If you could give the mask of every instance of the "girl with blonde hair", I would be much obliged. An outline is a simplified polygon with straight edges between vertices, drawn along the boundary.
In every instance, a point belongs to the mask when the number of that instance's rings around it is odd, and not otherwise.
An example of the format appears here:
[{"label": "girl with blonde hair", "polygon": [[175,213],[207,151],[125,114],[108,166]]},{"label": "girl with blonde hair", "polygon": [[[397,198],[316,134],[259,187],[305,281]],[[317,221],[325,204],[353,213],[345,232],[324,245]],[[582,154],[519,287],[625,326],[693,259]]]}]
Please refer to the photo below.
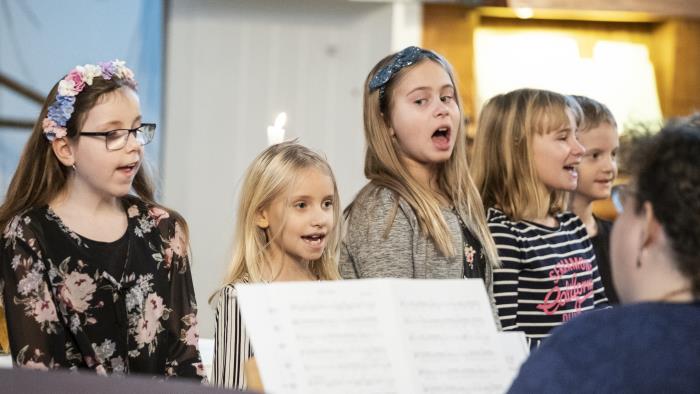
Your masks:
[{"label": "girl with blonde hair", "polygon": [[576,138],[577,126],[581,119],[580,107],[572,98],[550,91],[530,89],[520,89],[491,98],[482,109],[479,119],[474,151],[473,177],[486,206],[489,225],[503,266],[494,272],[494,290],[497,307],[503,329],[524,331],[533,348],[546,337],[551,329],[585,311],[607,304],[594,253],[585,226],[575,214],[564,211],[569,191],[576,189],[578,176],[577,169],[585,151]]},{"label": "girl with blonde hair", "polygon": [[292,141],[271,146],[260,154],[248,168],[242,188],[235,231],[233,255],[217,303],[214,357],[212,379],[213,384],[229,388],[244,389],[248,387],[246,365],[254,354],[245,327],[242,323],[237,300],[236,283],[318,280],[333,280],[341,278],[336,268],[340,234],[338,225],[340,217],[338,190],[332,170],[326,160],[316,153]]},{"label": "girl with blonde hair", "polygon": [[347,232],[341,248],[340,270],[344,278],[394,277],[409,278],[482,278],[490,291],[492,284],[492,268],[498,266],[498,257],[487,227],[481,200],[468,171],[466,144],[462,109],[452,68],[443,57],[434,52],[416,47],[408,47],[381,60],[370,72],[365,82],[364,97],[364,127],[367,146],[365,158],[365,176],[370,180],[346,210]]},{"label": "girl with blonde hair", "polygon": [[552,335],[522,366],[508,393],[697,393],[700,385],[700,263],[700,157],[700,113],[687,118],[675,119],[667,123],[660,132],[628,140],[625,168],[629,171],[629,183],[614,187],[612,198],[618,215],[611,232],[610,253],[614,282],[623,305],[580,317],[555,330]]}]

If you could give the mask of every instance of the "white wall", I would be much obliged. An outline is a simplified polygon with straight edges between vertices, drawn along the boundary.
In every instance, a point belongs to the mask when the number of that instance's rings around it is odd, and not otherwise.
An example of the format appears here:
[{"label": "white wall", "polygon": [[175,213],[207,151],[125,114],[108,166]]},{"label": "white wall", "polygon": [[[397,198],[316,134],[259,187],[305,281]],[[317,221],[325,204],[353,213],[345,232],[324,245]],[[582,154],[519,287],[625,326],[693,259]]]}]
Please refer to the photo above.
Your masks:
[{"label": "white wall", "polygon": [[422,22],[423,14],[422,12],[423,6],[421,2],[417,0],[398,0],[393,3],[392,13],[392,51],[399,51],[408,46],[420,46],[422,41]]},{"label": "white wall", "polygon": [[220,284],[229,258],[238,192],[243,172],[255,156],[266,147],[266,127],[272,123],[276,114],[283,111],[288,113],[288,137],[300,137],[301,142],[326,154],[338,179],[343,205],[347,204],[365,182],[363,173],[362,86],[367,73],[378,60],[390,52],[392,45],[392,5],[383,3],[360,3],[336,0],[222,0],[216,1],[172,0],[167,19],[164,133],[163,192],[164,203],[180,211],[189,221],[193,254],[193,273],[200,310],[201,335],[212,337],[214,324],[213,310],[206,303],[209,296]]}]

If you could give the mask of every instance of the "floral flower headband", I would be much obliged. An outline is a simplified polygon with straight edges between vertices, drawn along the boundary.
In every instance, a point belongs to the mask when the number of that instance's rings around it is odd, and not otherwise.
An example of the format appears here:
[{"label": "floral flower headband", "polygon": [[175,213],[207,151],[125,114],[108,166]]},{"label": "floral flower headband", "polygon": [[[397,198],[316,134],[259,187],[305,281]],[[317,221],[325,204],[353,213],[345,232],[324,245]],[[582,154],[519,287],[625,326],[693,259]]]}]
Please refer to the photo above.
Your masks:
[{"label": "floral flower headband", "polygon": [[81,66],[77,66],[69,72],[65,78],[58,83],[58,91],[55,102],[48,109],[47,115],[42,124],[43,132],[47,140],[52,141],[66,136],[67,132],[66,125],[74,110],[74,105],[77,95],[84,90],[86,85],[91,86],[94,78],[100,77],[106,80],[110,80],[114,77],[132,82],[136,84],[132,70],[125,66],[125,62],[117,59],[112,61],[100,63],[97,65],[88,64]]}]

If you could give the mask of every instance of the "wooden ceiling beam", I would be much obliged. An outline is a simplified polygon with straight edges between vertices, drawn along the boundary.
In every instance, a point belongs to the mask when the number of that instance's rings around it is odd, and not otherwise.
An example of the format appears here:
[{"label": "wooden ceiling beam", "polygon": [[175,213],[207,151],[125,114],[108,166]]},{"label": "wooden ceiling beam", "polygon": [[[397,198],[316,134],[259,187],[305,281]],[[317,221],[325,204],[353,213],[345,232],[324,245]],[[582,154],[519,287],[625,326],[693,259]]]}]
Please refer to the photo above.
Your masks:
[{"label": "wooden ceiling beam", "polygon": [[578,0],[508,0],[508,6],[516,8],[523,7],[538,9],[552,9],[578,11],[588,10],[607,11],[621,11],[649,13],[661,16],[671,16],[693,18],[700,18],[700,0],[591,0],[582,1]]},{"label": "wooden ceiling beam", "polygon": [[31,88],[22,84],[22,83],[16,81],[0,71],[0,86],[5,86],[11,90],[24,97],[40,105],[42,105],[44,101],[45,97]]},{"label": "wooden ceiling beam", "polygon": [[29,130],[33,129],[34,125],[34,121],[17,119],[0,118],[0,128],[18,129],[22,129],[24,130],[29,129]]}]

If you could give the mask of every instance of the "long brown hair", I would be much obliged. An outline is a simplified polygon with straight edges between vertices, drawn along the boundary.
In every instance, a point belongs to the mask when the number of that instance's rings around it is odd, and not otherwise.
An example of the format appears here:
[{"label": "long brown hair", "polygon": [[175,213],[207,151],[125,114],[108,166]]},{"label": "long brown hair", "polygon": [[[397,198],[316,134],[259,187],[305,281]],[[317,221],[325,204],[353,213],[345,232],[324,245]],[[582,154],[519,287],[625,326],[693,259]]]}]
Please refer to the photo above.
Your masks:
[{"label": "long brown hair", "polygon": [[[419,183],[409,172],[402,162],[390,133],[393,92],[401,79],[417,65],[427,61],[432,61],[441,66],[449,76],[456,92],[458,88],[451,66],[444,58],[435,52],[424,50],[428,55],[412,65],[403,68],[394,74],[383,88],[383,97],[380,97],[380,90],[370,90],[369,85],[371,80],[379,70],[392,61],[394,54],[390,55],[379,61],[366,77],[364,92],[364,132],[367,145],[364,172],[370,183],[363,188],[345,211],[348,220],[352,222],[352,212],[357,203],[363,201],[382,187],[387,188],[409,204],[415,213],[422,232],[432,239],[439,251],[445,256],[455,256],[451,241],[452,237],[440,209],[440,203],[432,191]],[[467,159],[467,150],[464,124],[460,121],[455,137],[456,142],[451,156],[446,162],[438,164],[437,183],[440,191],[448,198],[471,231],[479,240],[484,248],[488,260],[494,266],[499,266],[499,261],[495,246],[487,226],[482,201],[470,175]],[[393,223],[398,205],[398,200],[387,225],[386,236]],[[461,118],[463,112],[458,94],[454,94]]]},{"label": "long brown hair", "polygon": [[[4,202],[0,207],[0,229],[4,229],[13,216],[20,214],[31,208],[46,205],[65,188],[71,172],[70,168],[62,165],[53,152],[52,145],[45,137],[41,123],[47,115],[48,109],[56,100],[58,88],[57,82],[47,96],[20,158],[19,163],[10,183]],[[131,89],[136,91],[135,81],[114,75],[110,80],[95,76],[92,84],[87,86],[75,97],[74,110],[66,125],[67,134],[65,138],[72,140],[79,138],[79,132],[83,125],[89,111],[109,94],[121,89]],[[142,166],[136,174],[132,184],[133,192],[146,203],[162,207],[154,201],[154,187],[146,168]],[[188,241],[189,231],[185,221],[175,212],[169,211],[182,227]]]}]

